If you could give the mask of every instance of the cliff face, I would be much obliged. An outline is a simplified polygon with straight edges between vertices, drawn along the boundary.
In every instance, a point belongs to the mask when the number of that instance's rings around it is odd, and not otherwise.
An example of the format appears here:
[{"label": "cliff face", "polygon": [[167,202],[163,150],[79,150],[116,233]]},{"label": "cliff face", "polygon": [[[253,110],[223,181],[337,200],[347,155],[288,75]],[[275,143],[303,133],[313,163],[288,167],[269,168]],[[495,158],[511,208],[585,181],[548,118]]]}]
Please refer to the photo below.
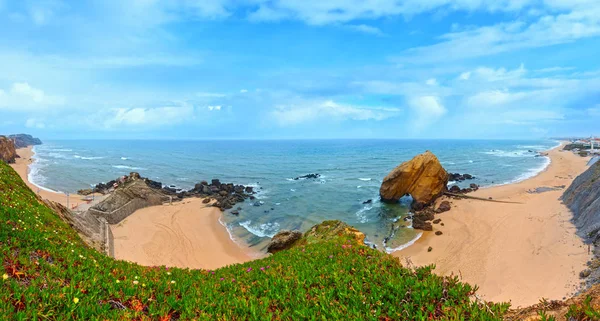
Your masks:
[{"label": "cliff face", "polygon": [[27,134],[14,134],[16,135],[11,135],[7,137],[15,141],[15,148],[21,148],[33,145],[41,145],[42,143],[40,139]]},{"label": "cliff face", "polygon": [[574,180],[570,187],[564,193],[562,199],[565,204],[571,209],[574,215],[574,222],[578,230],[578,234],[582,237],[590,241],[597,243],[600,239],[600,204],[600,162],[597,162]]},{"label": "cliff face", "polygon": [[18,157],[16,153],[15,146],[12,140],[6,137],[2,136],[0,136],[0,160],[10,164],[15,162],[15,158],[17,158]]}]

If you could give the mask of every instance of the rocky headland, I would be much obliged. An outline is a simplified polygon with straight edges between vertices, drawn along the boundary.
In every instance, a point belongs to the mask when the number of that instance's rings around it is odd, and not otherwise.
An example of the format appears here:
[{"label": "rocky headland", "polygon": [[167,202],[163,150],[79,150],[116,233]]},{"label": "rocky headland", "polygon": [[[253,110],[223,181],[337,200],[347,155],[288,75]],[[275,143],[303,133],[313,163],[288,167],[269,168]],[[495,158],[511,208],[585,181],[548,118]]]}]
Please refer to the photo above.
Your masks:
[{"label": "rocky headland", "polygon": [[42,145],[42,141],[38,138],[33,137],[32,135],[24,134],[12,134],[14,135],[10,135],[7,137],[13,140],[15,144],[15,148],[22,148],[30,146],[38,145]]},{"label": "rocky headland", "polygon": [[9,164],[13,164],[18,156],[16,152],[16,149],[13,140],[9,139],[9,138],[4,136],[0,136],[0,161],[3,161]]}]

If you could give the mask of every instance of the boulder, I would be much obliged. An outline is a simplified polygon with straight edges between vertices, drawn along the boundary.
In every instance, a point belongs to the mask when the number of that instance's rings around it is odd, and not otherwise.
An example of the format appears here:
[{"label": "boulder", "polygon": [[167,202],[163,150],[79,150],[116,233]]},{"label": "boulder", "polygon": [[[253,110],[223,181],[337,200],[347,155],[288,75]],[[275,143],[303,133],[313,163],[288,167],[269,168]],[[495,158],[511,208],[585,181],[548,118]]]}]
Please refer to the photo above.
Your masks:
[{"label": "boulder", "polygon": [[447,190],[448,175],[435,155],[429,151],[415,157],[411,160],[403,163],[390,172],[384,179],[380,189],[380,196],[382,201],[390,203],[396,202],[402,197],[408,194],[412,196],[413,200],[413,207],[422,207],[430,204]]},{"label": "boulder", "polygon": [[267,248],[267,252],[271,253],[275,253],[289,248],[293,246],[295,242],[299,240],[302,236],[302,233],[299,231],[284,230],[277,233],[271,240]]},{"label": "boulder", "polygon": [[414,230],[415,229],[427,231],[432,231],[433,229],[433,227],[431,223],[422,220],[417,217],[414,217],[412,222],[412,226]]},{"label": "boulder", "polygon": [[79,190],[78,189],[77,194],[85,196],[89,195],[93,193],[93,190],[91,189],[81,189],[83,190]]},{"label": "boulder", "polygon": [[202,202],[203,204],[207,204],[211,202],[211,199],[207,197],[208,198],[204,198]]},{"label": "boulder", "polygon": [[364,204],[371,204],[372,203],[372,199],[368,199],[370,200],[367,200],[361,203]]},{"label": "boulder", "polygon": [[451,208],[451,204],[447,201],[443,201],[438,207],[436,211],[437,213],[441,213],[449,211]]}]

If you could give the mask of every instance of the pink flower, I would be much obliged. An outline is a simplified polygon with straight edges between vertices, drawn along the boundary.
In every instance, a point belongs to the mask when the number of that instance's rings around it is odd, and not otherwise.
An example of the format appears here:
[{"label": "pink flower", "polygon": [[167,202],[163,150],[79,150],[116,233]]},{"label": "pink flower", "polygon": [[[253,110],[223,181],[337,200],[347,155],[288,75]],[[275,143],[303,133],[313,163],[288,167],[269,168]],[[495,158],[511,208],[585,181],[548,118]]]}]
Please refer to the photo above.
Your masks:
[{"label": "pink flower", "polygon": [[253,270],[251,269],[253,268],[249,267],[246,272],[250,272]]},{"label": "pink flower", "polygon": [[223,279],[225,278],[220,278],[221,281],[225,280]]},{"label": "pink flower", "polygon": [[261,267],[260,270],[263,271],[266,269],[263,267]]},{"label": "pink flower", "polygon": [[237,280],[233,279],[232,278],[232,282],[235,282]]}]

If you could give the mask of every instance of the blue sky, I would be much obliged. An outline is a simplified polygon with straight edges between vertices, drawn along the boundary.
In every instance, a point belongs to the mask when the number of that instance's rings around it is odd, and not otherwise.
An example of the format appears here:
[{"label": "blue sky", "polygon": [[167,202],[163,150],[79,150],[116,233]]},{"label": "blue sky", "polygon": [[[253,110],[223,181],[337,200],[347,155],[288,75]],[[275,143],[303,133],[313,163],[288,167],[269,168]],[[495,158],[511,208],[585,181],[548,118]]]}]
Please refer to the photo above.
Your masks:
[{"label": "blue sky", "polygon": [[28,132],[44,138],[429,138],[530,138],[571,135],[600,135],[600,0],[186,0],[103,0],[81,1],[43,0],[0,0],[0,133]]}]

